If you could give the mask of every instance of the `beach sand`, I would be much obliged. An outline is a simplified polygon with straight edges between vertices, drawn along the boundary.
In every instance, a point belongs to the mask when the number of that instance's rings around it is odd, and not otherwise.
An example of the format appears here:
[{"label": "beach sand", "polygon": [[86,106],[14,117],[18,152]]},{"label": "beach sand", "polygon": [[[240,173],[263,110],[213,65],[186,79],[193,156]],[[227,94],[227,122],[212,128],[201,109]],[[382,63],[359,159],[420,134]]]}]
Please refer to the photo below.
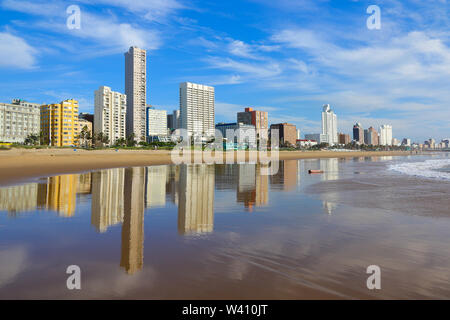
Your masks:
[{"label": "beach sand", "polygon": [[[77,173],[110,168],[172,164],[171,151],[163,150],[127,150],[119,149],[118,151],[109,149],[90,151],[79,149],[38,149],[13,149],[0,151],[0,185],[5,185],[29,180],[35,178],[60,174]],[[382,156],[407,155],[411,152],[388,151],[378,152],[341,152],[319,151],[279,151],[279,160],[305,159],[318,158],[332,158]],[[234,152],[234,162],[238,156],[240,157],[245,155],[245,160],[248,161],[250,153],[243,151]],[[193,157],[201,155],[203,153],[198,151],[196,155],[192,155]],[[225,154],[223,158],[223,163],[226,163]],[[231,152],[226,153],[229,157]],[[256,155],[253,152],[251,156]]]}]

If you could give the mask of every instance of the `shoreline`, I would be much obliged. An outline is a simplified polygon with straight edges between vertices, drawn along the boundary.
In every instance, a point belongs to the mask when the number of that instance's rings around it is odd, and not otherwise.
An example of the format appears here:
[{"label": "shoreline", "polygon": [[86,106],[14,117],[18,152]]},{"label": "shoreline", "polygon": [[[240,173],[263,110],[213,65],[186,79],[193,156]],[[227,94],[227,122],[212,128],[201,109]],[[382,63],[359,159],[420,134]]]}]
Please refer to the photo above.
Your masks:
[{"label": "shoreline", "polygon": [[[0,151],[0,185],[6,185],[28,181],[37,178],[63,174],[72,174],[112,168],[156,165],[173,164],[171,157],[171,151],[161,150],[104,150],[89,151],[81,149],[74,150],[70,149],[13,149]],[[408,151],[351,151],[347,152],[337,151],[279,151],[279,160],[313,159],[324,158],[337,158],[383,156],[398,156],[415,155]],[[225,156],[234,156],[235,162],[238,155],[248,161],[250,152],[240,151],[235,151],[233,155],[229,152],[224,152],[223,163],[227,163]],[[196,151],[191,154],[199,156],[204,153]],[[250,155],[254,156],[258,152],[254,152]]]}]

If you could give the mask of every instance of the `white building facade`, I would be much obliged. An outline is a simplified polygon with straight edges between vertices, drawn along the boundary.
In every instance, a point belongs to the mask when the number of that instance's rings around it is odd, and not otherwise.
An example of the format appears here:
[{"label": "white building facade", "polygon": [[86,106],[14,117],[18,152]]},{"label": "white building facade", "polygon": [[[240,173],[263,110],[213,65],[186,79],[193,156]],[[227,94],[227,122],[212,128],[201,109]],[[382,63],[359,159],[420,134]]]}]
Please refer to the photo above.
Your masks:
[{"label": "white building facade", "polygon": [[167,136],[167,114],[166,110],[158,110],[152,107],[148,107],[147,110],[147,135],[148,137],[157,136]]},{"label": "white building facade", "polygon": [[331,145],[334,145],[338,143],[337,124],[337,118],[336,114],[332,111],[329,104],[325,104],[323,107],[322,118],[322,134],[326,136],[327,143]]},{"label": "white building facade", "polygon": [[17,99],[14,99],[11,104],[5,103],[0,103],[0,142],[19,143],[23,143],[26,137],[31,134],[40,135],[40,104],[32,103]]},{"label": "white building facade", "polygon": [[127,112],[126,95],[112,91],[108,86],[101,86],[95,93],[94,131],[97,134],[101,132],[109,138],[110,144],[114,144],[120,138],[126,139],[126,118]]},{"label": "white building facade", "polygon": [[127,99],[127,112],[126,129],[127,135],[134,134],[134,139],[139,142],[141,141],[145,141],[146,131],[146,61],[146,51],[135,47],[130,47],[129,51],[125,53],[125,92]]},{"label": "white building facade", "polygon": [[181,128],[187,130],[188,136],[201,137],[214,137],[215,127],[214,94],[215,96],[214,87],[191,83],[189,82],[180,83],[180,110]]},{"label": "white building facade", "polygon": [[380,145],[388,146],[392,145],[393,141],[392,140],[392,126],[390,125],[383,125],[381,126],[380,127]]}]

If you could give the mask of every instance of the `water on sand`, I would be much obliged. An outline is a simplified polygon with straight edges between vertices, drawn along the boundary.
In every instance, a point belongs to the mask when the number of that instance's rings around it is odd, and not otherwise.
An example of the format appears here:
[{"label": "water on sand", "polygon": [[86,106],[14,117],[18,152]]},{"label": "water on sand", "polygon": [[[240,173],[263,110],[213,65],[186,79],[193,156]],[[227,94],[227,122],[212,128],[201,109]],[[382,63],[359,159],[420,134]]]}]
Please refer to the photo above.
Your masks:
[{"label": "water on sand", "polygon": [[[225,299],[382,298],[450,298],[450,247],[449,181],[408,174],[390,167],[407,163],[426,161],[430,157],[368,157],[348,159],[288,160],[280,162],[278,173],[272,176],[261,175],[261,166],[254,164],[158,166],[114,169],[76,175],[65,175],[46,178],[30,183],[0,189],[0,298],[63,298]],[[66,289],[66,268],[70,265],[79,265],[82,273],[82,290]],[[370,265],[379,265],[382,273],[382,290],[368,291],[366,268]],[[322,169],[324,174],[308,175],[308,169]],[[447,160],[445,155],[430,160]]]}]

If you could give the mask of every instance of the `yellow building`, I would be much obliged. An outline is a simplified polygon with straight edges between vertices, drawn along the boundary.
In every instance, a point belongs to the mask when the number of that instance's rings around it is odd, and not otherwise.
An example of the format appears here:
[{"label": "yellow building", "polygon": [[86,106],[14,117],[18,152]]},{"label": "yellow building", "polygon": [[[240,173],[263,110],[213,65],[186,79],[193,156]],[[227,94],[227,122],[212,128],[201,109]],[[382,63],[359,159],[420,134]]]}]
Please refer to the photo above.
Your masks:
[{"label": "yellow building", "polygon": [[43,134],[43,138],[44,144],[61,147],[66,146],[78,145],[79,126],[78,113],[78,100],[70,99],[57,104],[41,105],[41,130]]}]

